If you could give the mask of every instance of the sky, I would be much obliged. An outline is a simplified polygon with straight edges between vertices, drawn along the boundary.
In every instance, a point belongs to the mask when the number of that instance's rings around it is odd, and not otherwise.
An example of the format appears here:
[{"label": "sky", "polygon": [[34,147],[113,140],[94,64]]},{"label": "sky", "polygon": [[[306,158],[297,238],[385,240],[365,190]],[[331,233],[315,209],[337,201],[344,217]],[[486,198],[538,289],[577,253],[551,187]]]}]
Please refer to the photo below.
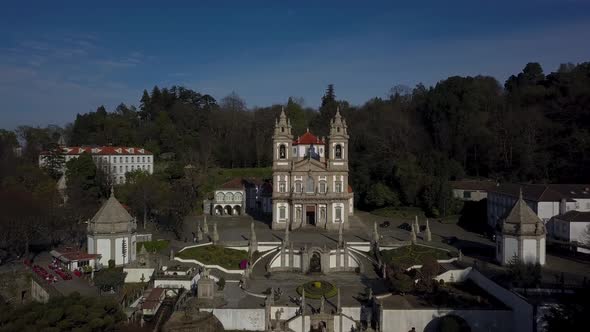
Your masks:
[{"label": "sky", "polygon": [[62,125],[74,121],[77,113],[87,113],[104,104],[111,111],[120,103],[137,106],[144,89],[181,85],[219,99],[233,92],[241,96],[249,108],[286,103],[289,96],[302,97],[308,107],[317,107],[328,84],[334,84],[337,97],[358,106],[374,97],[385,97],[393,86],[400,84],[412,87],[421,82],[429,86],[452,75],[491,75],[502,83],[512,74],[520,72],[527,62],[540,62],[546,73],[556,70],[560,63],[590,61],[590,0],[402,1],[221,1],[45,1],[6,0],[0,10],[0,128],[13,129],[20,125],[44,126],[50,124]]}]

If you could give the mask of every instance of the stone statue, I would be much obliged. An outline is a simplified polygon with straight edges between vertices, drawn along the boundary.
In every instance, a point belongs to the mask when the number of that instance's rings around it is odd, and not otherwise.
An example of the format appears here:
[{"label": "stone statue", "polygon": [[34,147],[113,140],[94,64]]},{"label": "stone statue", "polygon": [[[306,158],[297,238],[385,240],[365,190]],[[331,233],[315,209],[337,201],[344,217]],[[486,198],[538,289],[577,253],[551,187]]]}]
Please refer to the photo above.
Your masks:
[{"label": "stone statue", "polygon": [[419,234],[420,232],[420,228],[417,214],[415,217],[415,221],[414,228],[416,234]]},{"label": "stone statue", "polygon": [[212,241],[215,245],[219,240],[219,235],[217,229],[217,222],[215,221],[213,225],[213,232],[212,237]]},{"label": "stone statue", "polygon": [[203,215],[203,231],[206,235],[207,234],[209,233],[207,221],[207,216],[205,215],[207,214]]},{"label": "stone statue", "polygon": [[429,225],[429,221],[430,220],[426,219],[426,223],[425,238],[428,242],[432,241],[432,236],[431,231]]},{"label": "stone statue", "polygon": [[416,234],[414,225],[412,223],[411,226],[411,243],[414,244],[417,242]]},{"label": "stone statue", "polygon": [[199,222],[197,229],[197,241],[199,242],[203,240],[203,233],[201,229],[201,223]]},{"label": "stone statue", "polygon": [[323,296],[321,297],[320,306],[320,313],[324,313],[325,311],[325,297]]}]

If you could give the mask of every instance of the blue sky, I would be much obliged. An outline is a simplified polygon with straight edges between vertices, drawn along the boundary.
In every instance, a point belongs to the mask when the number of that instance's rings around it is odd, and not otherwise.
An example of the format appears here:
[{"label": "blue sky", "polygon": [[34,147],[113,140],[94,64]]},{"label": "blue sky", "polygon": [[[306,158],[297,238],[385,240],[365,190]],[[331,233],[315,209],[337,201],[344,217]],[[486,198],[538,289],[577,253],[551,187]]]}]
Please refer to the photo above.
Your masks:
[{"label": "blue sky", "polygon": [[92,111],[103,103],[110,111],[120,102],[137,105],[143,89],[180,85],[220,98],[234,91],[246,100],[248,107],[285,103],[289,96],[303,97],[307,106],[317,107],[327,84],[335,84],[337,97],[358,105],[375,96],[384,97],[391,87],[398,84],[413,86],[421,81],[429,86],[451,75],[491,75],[503,82],[510,74],[517,73],[530,61],[540,62],[547,73],[555,70],[560,63],[590,61],[590,1],[578,0],[482,1],[235,1],[103,1],[92,7],[89,1],[5,1],[0,11],[0,128],[12,128],[24,124],[32,125],[63,124],[74,120],[76,114]]}]

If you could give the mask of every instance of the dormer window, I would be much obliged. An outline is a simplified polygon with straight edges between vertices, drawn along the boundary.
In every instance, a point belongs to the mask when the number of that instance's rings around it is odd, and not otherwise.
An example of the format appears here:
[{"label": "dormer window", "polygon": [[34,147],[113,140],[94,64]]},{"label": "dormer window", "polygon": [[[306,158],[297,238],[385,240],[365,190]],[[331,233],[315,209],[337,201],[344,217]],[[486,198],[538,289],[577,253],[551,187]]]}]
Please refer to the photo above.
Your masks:
[{"label": "dormer window", "polygon": [[342,157],[342,146],[338,144],[337,146],[336,144],[335,151],[335,158],[337,159],[341,159]]},{"label": "dormer window", "polygon": [[286,157],[286,149],[285,145],[280,145],[279,150],[279,158],[281,159],[285,159]]}]

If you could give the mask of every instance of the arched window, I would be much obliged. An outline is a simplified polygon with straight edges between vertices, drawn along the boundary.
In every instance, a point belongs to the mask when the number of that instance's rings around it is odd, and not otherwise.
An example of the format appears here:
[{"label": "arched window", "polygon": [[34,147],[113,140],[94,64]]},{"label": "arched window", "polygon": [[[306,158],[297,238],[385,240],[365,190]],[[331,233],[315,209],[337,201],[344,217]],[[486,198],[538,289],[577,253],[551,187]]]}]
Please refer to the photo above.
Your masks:
[{"label": "arched window", "polygon": [[242,201],[242,197],[243,197],[242,193],[236,193],[234,197],[234,201]]},{"label": "arched window", "polygon": [[286,157],[286,149],[285,145],[280,145],[279,150],[279,158],[281,159],[285,159]]},{"label": "arched window", "polygon": [[335,146],[335,158],[337,159],[341,159],[342,157],[342,146],[339,144]]},{"label": "arched window", "polygon": [[309,193],[313,193],[314,191],[314,182],[313,177],[309,176],[308,176],[306,184],[306,192]]},{"label": "arched window", "polygon": [[225,196],[227,201],[229,202],[233,201],[233,199],[234,195],[231,193],[227,193]]},{"label": "arched window", "polygon": [[223,201],[224,199],[224,194],[220,192],[218,194],[217,192],[216,199],[218,201]]}]

